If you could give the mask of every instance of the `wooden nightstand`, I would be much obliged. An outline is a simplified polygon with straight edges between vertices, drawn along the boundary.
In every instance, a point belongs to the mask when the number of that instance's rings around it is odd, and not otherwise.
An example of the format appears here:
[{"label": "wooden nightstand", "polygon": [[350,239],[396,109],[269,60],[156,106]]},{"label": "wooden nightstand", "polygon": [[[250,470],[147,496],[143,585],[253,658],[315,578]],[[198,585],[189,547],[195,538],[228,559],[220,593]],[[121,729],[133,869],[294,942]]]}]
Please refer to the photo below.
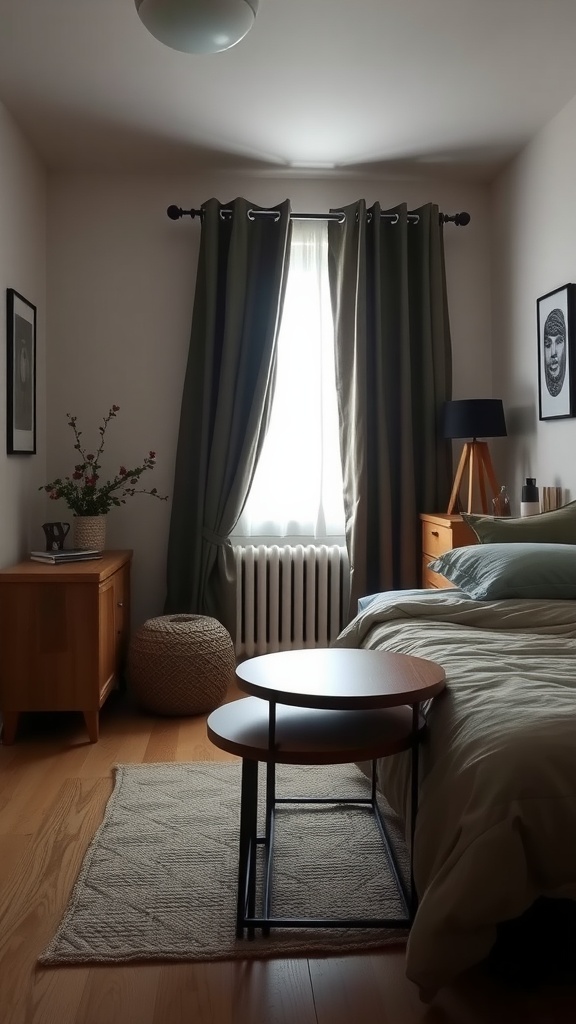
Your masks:
[{"label": "wooden nightstand", "polygon": [[83,713],[90,741],[97,742],[99,729],[99,711],[110,692],[119,680],[130,624],[130,566],[132,551],[105,551],[101,559],[56,565],[28,561],[0,570],[0,709],[3,719],[3,744],[13,743],[20,713],[34,711],[79,711]]},{"label": "wooden nightstand", "polygon": [[429,589],[447,588],[454,586],[444,577],[431,571],[428,567],[428,563],[443,553],[454,548],[478,543],[477,537],[472,530],[464,521],[460,515],[444,513],[422,513],[420,517],[422,524],[422,588]]}]

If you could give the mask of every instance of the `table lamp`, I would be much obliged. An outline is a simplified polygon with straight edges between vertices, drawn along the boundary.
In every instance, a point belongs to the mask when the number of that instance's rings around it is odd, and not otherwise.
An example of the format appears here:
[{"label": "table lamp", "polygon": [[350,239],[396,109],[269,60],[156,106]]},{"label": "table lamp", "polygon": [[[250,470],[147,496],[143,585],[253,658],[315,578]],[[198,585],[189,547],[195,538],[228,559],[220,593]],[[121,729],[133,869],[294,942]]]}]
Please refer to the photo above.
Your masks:
[{"label": "table lamp", "polygon": [[458,466],[448,506],[448,514],[452,514],[457,506],[460,488],[465,471],[468,470],[468,498],[466,512],[471,513],[475,480],[477,484],[483,513],[489,512],[487,500],[486,483],[488,483],[492,498],[497,496],[500,488],[497,482],[487,443],[476,438],[507,436],[507,432],[502,400],[498,399],[468,399],[445,402],[444,411],[444,436],[449,439],[464,438],[472,438],[465,442]]}]

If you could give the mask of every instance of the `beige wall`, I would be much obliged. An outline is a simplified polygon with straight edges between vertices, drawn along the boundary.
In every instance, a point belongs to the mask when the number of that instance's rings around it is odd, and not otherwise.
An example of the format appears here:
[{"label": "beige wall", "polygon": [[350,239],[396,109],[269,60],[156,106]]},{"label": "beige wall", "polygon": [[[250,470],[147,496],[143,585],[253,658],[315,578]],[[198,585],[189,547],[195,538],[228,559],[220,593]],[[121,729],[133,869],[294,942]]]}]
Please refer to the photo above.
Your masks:
[{"label": "beige wall", "polygon": [[[4,106],[0,103],[0,296],[2,307],[0,318],[1,357],[0,362],[0,393],[2,397],[0,423],[0,565],[5,566],[25,557],[42,521],[44,502],[38,487],[45,482],[46,421],[45,410],[45,381],[46,351],[45,328],[46,304],[46,177],[42,167]],[[37,455],[6,455],[6,310],[6,288],[15,289],[37,308]]]},{"label": "beige wall", "polygon": [[[183,374],[186,362],[200,224],[188,219],[173,223],[165,215],[167,205],[197,206],[212,195],[224,200],[244,195],[265,206],[290,196],[294,210],[319,211],[363,197],[389,207],[405,199],[411,207],[433,199],[446,211],[470,210],[472,221],[465,229],[446,226],[446,255],[454,354],[454,397],[503,396],[511,437],[491,443],[500,477],[508,485],[517,510],[523,477],[535,474],[539,483],[564,485],[568,497],[576,495],[576,469],[571,457],[576,436],[576,420],[537,421],[536,297],[576,278],[576,207],[574,201],[576,99],[543,129],[489,190],[481,185],[427,179],[377,180],[302,178],[252,178],[176,175],[52,175],[46,188],[46,174],[6,109],[0,105],[0,282],[4,304],[6,288],[13,287],[38,306],[37,388],[38,455],[7,457],[4,417],[0,445],[0,565],[9,564],[43,541],[41,522],[46,518],[64,518],[67,510],[47,501],[37,488],[55,473],[70,471],[73,452],[65,412],[76,412],[88,437],[113,401],[121,406],[119,418],[112,423],[106,465],[112,474],[121,462],[137,461],[151,448],[158,451],[158,466],[147,482],[171,492]],[[110,515],[109,545],[134,547],[134,624],[162,610],[165,586],[164,573],[170,506],[141,495]],[[0,390],[5,395],[5,360],[0,360]],[[0,327],[5,339],[5,314]]]},{"label": "beige wall", "polygon": [[569,282],[576,282],[576,208],[574,184],[576,173],[576,98],[562,110],[531,142],[494,185],[494,239],[493,262],[494,323],[493,344],[494,389],[501,391],[505,400],[511,437],[501,444],[502,472],[518,507],[521,486],[526,475],[535,476],[540,485],[564,486],[567,498],[576,497],[576,419],[538,421],[537,327],[536,298]]},{"label": "beige wall", "polygon": [[[291,197],[293,210],[320,211],[364,196],[370,203],[378,199],[387,207],[405,200],[412,206],[434,200],[446,212],[470,211],[471,223],[467,228],[446,227],[446,252],[454,346],[455,396],[485,395],[491,382],[488,239],[488,197],[484,187],[425,181],[402,182],[253,179],[176,176],[74,175],[55,175],[49,185],[49,261],[48,265],[50,358],[47,377],[49,418],[49,475],[69,472],[72,466],[71,430],[66,425],[65,412],[77,413],[88,439],[112,402],[121,406],[118,418],[112,422],[103,468],[113,474],[120,463],[137,462],[151,448],[158,452],[157,466],[147,483],[171,493],[179,420],[179,411],[188,345],[200,228],[199,220],[169,221],[165,211],[172,202],[185,208],[198,205],[213,195],[226,202],[241,194],[263,206]],[[133,547],[134,624],[162,611],[165,592],[165,563],[171,505],[140,494],[109,514],[109,547]]]}]

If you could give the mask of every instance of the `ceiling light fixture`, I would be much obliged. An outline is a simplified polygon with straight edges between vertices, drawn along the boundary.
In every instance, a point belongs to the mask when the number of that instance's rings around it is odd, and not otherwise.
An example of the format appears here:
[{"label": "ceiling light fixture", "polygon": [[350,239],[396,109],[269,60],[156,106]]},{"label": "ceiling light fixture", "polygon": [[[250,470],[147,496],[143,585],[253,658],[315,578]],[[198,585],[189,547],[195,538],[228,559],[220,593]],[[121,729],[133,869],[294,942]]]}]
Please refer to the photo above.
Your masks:
[{"label": "ceiling light fixture", "polygon": [[215,53],[228,49],[236,44],[250,31],[258,12],[259,0],[135,0],[135,5],[139,16],[144,25],[155,38],[172,49],[188,53]]},{"label": "ceiling light fixture", "polygon": [[296,160],[290,162],[290,167],[297,169],[309,169],[313,170],[316,169],[321,170],[330,169],[334,169],[336,166],[334,162],[325,161],[317,160],[319,161],[309,160]]}]

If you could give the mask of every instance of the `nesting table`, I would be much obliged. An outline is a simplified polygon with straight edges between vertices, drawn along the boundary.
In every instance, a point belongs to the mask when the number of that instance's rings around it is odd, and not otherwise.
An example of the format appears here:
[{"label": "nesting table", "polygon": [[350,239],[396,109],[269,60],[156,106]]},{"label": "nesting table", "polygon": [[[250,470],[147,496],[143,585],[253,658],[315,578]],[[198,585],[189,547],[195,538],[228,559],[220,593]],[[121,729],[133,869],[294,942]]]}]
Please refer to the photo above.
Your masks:
[{"label": "nesting table", "polygon": [[[420,705],[439,693],[446,686],[442,666],[420,658],[380,651],[333,648],[283,652],[259,656],[241,663],[236,670],[238,685],[248,696],[218,707],[207,719],[207,735],[215,745],[242,758],[242,768],[236,935],[253,937],[256,927],[266,936],[272,927],[368,927],[405,928],[412,923],[417,903],[412,873],[413,847],[418,801],[418,748],[425,724]],[[393,918],[288,918],[271,915],[275,815],[278,805],[289,803],[342,803],[365,804],[373,814],[382,837],[385,854],[406,916]],[[275,764],[312,765],[356,762],[372,761],[371,795],[364,799],[336,796],[312,798],[276,796]],[[407,750],[411,751],[411,807],[409,827],[410,882],[407,886],[386,829],[376,796],[376,759]],[[265,833],[259,837],[257,822],[259,762],[266,762]],[[256,913],[256,858],[258,845],[264,846],[262,912]]]}]

